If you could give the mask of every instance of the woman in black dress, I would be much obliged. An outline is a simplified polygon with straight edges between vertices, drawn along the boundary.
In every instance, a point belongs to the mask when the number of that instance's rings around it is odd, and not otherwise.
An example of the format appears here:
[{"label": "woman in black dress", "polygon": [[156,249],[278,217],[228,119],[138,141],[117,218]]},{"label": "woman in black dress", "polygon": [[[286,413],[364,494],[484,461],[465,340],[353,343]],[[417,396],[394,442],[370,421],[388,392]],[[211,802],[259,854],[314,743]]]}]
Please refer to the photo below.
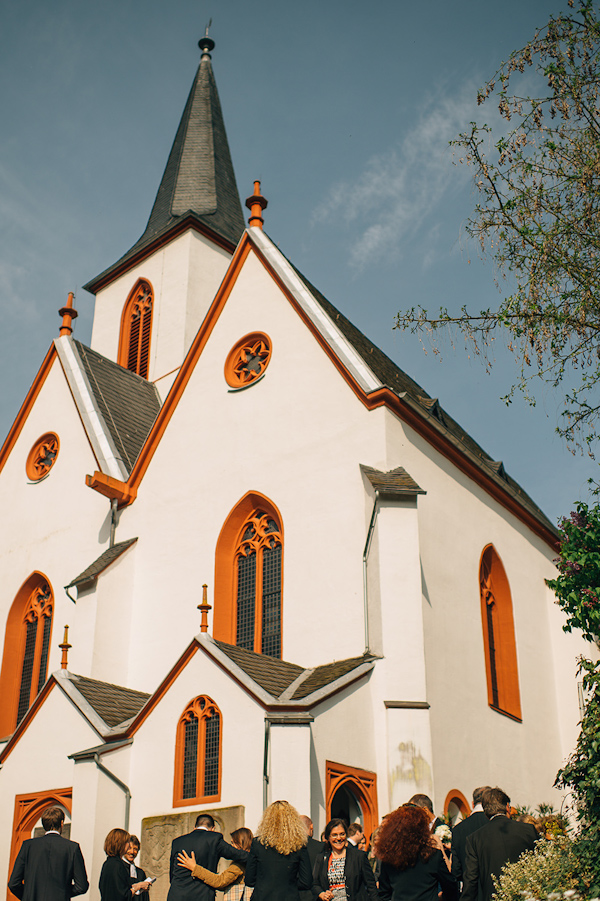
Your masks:
[{"label": "woman in black dress", "polygon": [[366,854],[347,841],[347,829],[345,821],[335,817],[327,825],[324,832],[325,844],[323,851],[318,854],[313,871],[313,895],[322,901],[355,901],[359,898],[377,901],[377,888],[374,876]]},{"label": "woman in black dress", "polygon": [[438,901],[438,885],[442,893],[442,901],[456,901],[458,895],[456,878],[451,875],[449,865],[441,849],[441,842],[431,835],[428,818],[424,809],[407,803],[386,817],[377,836],[374,854],[382,861],[379,882],[379,901]]},{"label": "woman in black dress", "polygon": [[276,801],[265,810],[255,838],[252,842],[245,872],[245,885],[254,888],[252,901],[299,901],[299,891],[311,889],[312,879],[309,856],[306,848],[308,835],[295,808],[286,801]]},{"label": "woman in black dress", "polygon": [[129,868],[122,858],[126,851],[129,843],[130,837],[129,833],[119,828],[115,828],[109,832],[105,840],[104,847],[107,858],[102,867],[99,883],[101,901],[131,901],[133,895],[138,891],[147,891],[149,887],[148,881],[137,881],[132,885],[129,872]]}]

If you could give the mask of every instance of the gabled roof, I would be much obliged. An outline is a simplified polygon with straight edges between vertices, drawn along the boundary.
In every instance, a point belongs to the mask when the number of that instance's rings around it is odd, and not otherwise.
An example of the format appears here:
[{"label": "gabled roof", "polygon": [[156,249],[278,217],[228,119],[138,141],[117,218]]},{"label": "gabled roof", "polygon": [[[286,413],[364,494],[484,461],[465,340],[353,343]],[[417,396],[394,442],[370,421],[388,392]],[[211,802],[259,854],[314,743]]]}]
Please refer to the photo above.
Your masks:
[{"label": "gabled roof", "polygon": [[149,694],[98,680],[69,673],[68,677],[71,684],[108,728],[111,729],[128,720],[137,714],[147,701],[150,696]]},{"label": "gabled roof", "polygon": [[210,38],[204,38],[200,43],[204,50],[175,138],[146,228],[142,236],[122,258],[86,285],[86,289],[95,292],[114,272],[121,271],[126,263],[135,259],[159,239],[166,236],[185,220],[192,228],[194,221],[226,241],[232,251],[240,238],[245,225],[228,144],[225,127],[209,52],[214,44]]},{"label": "gabled roof", "polygon": [[410,496],[426,493],[412,478],[403,467],[398,467],[387,472],[382,472],[373,468],[361,464],[360,469],[367,478],[375,490],[379,492],[381,497]]},{"label": "gabled roof", "polygon": [[137,541],[137,536],[128,540],[118,543],[104,551],[95,561],[69,583],[65,589],[81,585],[96,579],[106,569],[123,553]]}]

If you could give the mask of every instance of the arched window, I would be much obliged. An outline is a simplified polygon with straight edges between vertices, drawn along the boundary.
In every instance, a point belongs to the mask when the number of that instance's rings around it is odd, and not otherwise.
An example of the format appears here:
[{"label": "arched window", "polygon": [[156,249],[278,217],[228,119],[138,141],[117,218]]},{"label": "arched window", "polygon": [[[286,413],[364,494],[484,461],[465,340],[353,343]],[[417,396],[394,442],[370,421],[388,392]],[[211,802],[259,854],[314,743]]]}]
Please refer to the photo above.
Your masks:
[{"label": "arched window", "polygon": [[258,494],[248,493],[233,510],[223,528],[218,542],[216,560],[214,638],[266,655],[281,658],[282,585],[283,536],[280,514],[272,503]]},{"label": "arched window", "polygon": [[206,696],[201,696],[194,699],[189,703],[180,719],[177,730],[174,799],[175,806],[201,802],[216,801],[220,800],[221,750],[222,720],[220,711],[213,700]]},{"label": "arched window", "polygon": [[489,705],[494,709],[521,722],[521,712],[518,671],[512,601],[507,577],[501,560],[491,544],[483,552],[480,567],[480,586],[482,619]]},{"label": "arched window", "polygon": [[8,616],[0,681],[0,736],[6,736],[15,730],[46,681],[51,633],[54,599],[49,581],[41,573],[33,573],[17,593]]},{"label": "arched window", "polygon": [[153,288],[147,280],[139,279],[130,293],[123,310],[119,346],[118,363],[122,366],[144,378],[148,377],[150,346],[152,323],[153,299]]}]

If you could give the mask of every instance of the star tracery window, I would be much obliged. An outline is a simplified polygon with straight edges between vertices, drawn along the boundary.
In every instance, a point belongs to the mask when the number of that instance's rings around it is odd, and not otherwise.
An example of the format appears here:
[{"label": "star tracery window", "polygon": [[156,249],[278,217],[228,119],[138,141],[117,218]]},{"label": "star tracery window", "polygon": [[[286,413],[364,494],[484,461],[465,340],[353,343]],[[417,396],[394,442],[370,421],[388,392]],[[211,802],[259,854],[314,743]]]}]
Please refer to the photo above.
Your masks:
[{"label": "star tracery window", "polygon": [[59,440],[57,435],[53,433],[46,433],[37,440],[31,449],[27,458],[26,465],[26,471],[28,478],[32,481],[38,481],[48,474],[55,462],[59,451]]},{"label": "star tracery window", "polygon": [[261,378],[269,363],[271,356],[271,343],[269,337],[262,333],[253,333],[246,336],[236,343],[227,356],[225,367],[225,378],[230,387],[235,388],[245,387]]}]

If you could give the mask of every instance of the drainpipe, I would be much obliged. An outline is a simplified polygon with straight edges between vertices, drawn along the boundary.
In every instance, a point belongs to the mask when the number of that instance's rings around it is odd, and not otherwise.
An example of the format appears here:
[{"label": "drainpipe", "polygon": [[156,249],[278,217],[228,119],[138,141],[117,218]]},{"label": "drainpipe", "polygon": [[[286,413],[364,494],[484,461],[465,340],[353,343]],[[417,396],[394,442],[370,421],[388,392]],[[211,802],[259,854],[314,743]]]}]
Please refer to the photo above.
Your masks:
[{"label": "drainpipe", "polygon": [[367,565],[376,519],[379,496],[379,491],[375,491],[375,499],[363,554],[363,592],[364,614],[365,654],[370,654],[370,646],[369,625],[368,602]]},{"label": "drainpipe", "polygon": [[118,502],[116,498],[111,498],[110,502],[111,512],[110,537],[109,546],[110,548],[114,547],[115,541],[115,537],[117,521],[117,510]]},{"label": "drainpipe", "polygon": [[129,831],[131,793],[127,785],[124,783],[101,763],[98,753],[94,753],[93,758],[97,768],[122,789],[125,794],[125,822],[124,827],[127,832]]},{"label": "drainpipe", "polygon": [[269,720],[265,717],[264,749],[263,776],[263,809],[266,809],[268,802],[269,766],[269,753],[270,731],[270,725]]}]

